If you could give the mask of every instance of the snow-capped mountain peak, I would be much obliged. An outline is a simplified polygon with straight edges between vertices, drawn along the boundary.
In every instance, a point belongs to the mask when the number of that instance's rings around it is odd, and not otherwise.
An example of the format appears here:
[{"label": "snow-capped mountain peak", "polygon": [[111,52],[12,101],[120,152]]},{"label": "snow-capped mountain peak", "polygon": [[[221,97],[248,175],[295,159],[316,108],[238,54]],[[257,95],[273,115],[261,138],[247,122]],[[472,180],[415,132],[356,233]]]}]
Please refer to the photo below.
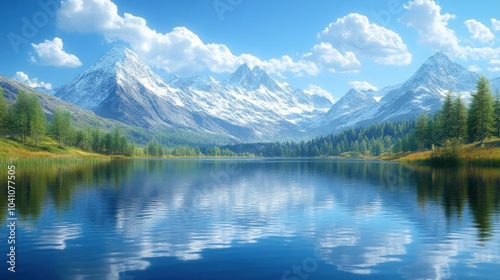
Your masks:
[{"label": "snow-capped mountain peak", "polygon": [[337,116],[348,114],[366,107],[367,106],[372,105],[377,102],[373,97],[373,95],[369,92],[362,92],[355,89],[350,89],[345,95],[334,104],[328,113]]},{"label": "snow-capped mountain peak", "polygon": [[152,71],[134,52],[123,46],[115,46],[86,71],[58,90],[57,96],[63,99],[95,112],[97,115],[122,121],[129,124],[158,129],[169,127],[214,133],[241,139],[275,139],[284,135],[297,135],[303,132],[302,122],[325,108],[319,106],[314,97],[290,86],[281,88],[262,68],[254,67],[252,71],[246,64],[242,65],[224,82],[219,82],[212,77],[198,76],[183,78],[172,74],[167,77],[168,83]]},{"label": "snow-capped mountain peak", "polygon": [[242,64],[237,70],[226,79],[226,83],[234,86],[248,89],[255,90],[263,86],[268,89],[274,91],[282,89],[275,80],[268,75],[263,69],[258,66],[256,66],[251,70],[247,64]]},{"label": "snow-capped mountain peak", "polygon": [[468,69],[461,65],[452,61],[448,56],[442,52],[438,52],[427,60],[407,82],[403,86],[403,88],[412,88],[416,84],[420,84],[420,86],[427,87],[428,90],[441,93],[448,91],[448,90],[461,92],[469,90],[473,88],[478,77],[478,74],[470,71]]},{"label": "snow-capped mountain peak", "polygon": [[246,63],[239,66],[236,71],[232,74],[226,79],[226,83],[231,85],[238,86],[245,86],[252,83],[255,78],[255,75],[251,70]]}]

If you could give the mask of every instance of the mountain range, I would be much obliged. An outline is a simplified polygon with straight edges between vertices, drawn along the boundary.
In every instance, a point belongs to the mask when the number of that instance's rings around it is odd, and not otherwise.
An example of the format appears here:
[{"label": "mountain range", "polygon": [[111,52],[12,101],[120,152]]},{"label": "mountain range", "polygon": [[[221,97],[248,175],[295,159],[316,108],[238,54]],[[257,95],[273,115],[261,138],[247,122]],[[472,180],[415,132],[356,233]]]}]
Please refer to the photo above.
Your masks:
[{"label": "mountain range", "polygon": [[[451,91],[455,95],[459,94],[467,101],[474,90],[479,75],[452,61],[442,51],[429,58],[406,82],[376,91],[359,91],[353,88],[335,103],[332,97],[321,93],[302,90],[274,79],[258,66],[251,68],[245,63],[222,82],[207,76],[179,77],[173,74],[166,78],[160,77],[131,50],[123,46],[115,46],[91,67],[67,84],[54,90],[55,95],[52,99],[71,103],[104,119],[110,119],[151,132],[170,131],[186,131],[194,135],[211,135],[233,142],[268,141],[309,138],[322,134],[334,133],[350,127],[361,126],[384,121],[397,121],[413,118],[423,112],[427,113],[436,111],[441,105],[447,91]],[[491,80],[493,89],[500,89],[500,78]],[[3,78],[2,87],[9,87],[9,79]],[[14,87],[23,87],[17,83]],[[44,106],[50,105],[48,100]]]},{"label": "mountain range", "polygon": [[[449,59],[444,53],[440,52],[431,57],[417,70],[415,74],[402,84],[385,88],[379,92],[367,91],[362,92],[352,89],[336,103],[332,107],[324,116],[320,116],[312,126],[319,130],[338,131],[348,127],[369,125],[377,122],[405,120],[414,118],[422,113],[429,113],[437,111],[441,107],[442,101],[449,90],[454,97],[460,95],[467,103],[470,99],[470,93],[475,91],[478,74]],[[500,89],[500,77],[490,81],[493,89]],[[372,97],[384,95],[378,102]]]},{"label": "mountain range", "polygon": [[211,77],[198,76],[182,79],[173,75],[166,81],[153,72],[134,52],[122,46],[118,46],[113,48],[95,64],[68,84],[56,90],[56,96],[93,112],[100,116],[113,119],[133,125],[159,130],[177,128],[225,135],[238,140],[246,140],[250,141],[294,137],[304,128],[297,124],[305,118],[312,118],[320,112],[326,110],[333,104],[324,97],[307,94],[303,91],[275,81],[264,71],[258,67],[251,69],[245,64],[240,66],[226,81],[220,82]]}]

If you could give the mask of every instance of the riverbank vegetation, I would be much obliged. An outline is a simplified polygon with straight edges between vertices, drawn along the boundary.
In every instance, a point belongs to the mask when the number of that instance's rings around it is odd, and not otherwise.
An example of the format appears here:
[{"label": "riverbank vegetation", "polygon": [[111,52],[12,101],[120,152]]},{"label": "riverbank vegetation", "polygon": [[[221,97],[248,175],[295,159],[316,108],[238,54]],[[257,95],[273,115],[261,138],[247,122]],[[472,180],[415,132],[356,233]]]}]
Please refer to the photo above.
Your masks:
[{"label": "riverbank vegetation", "polygon": [[0,158],[60,158],[67,157],[100,158],[104,156],[132,156],[136,146],[128,140],[119,128],[115,128],[110,132],[106,132],[94,127],[89,127],[81,129],[72,126],[72,117],[70,112],[58,109],[52,114],[46,114],[36,93],[31,92],[19,91],[16,101],[12,104],[8,104],[0,88]]}]

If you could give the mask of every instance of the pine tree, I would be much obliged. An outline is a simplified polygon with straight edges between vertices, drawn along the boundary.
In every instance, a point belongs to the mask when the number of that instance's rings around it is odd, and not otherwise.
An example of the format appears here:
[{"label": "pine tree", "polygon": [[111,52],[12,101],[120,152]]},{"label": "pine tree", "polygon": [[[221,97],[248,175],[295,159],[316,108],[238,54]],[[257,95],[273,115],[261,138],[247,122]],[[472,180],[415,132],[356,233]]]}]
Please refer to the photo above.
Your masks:
[{"label": "pine tree", "polygon": [[500,138],[500,93],[497,89],[495,104],[494,102],[494,106],[495,124],[495,136]]},{"label": "pine tree", "polygon": [[34,142],[35,146],[37,146],[42,136],[45,135],[47,128],[47,124],[46,117],[39,99],[36,94],[32,94],[29,98],[29,105],[30,127],[30,135]]},{"label": "pine tree", "polygon": [[418,118],[415,130],[415,136],[417,144],[418,150],[423,150],[425,147],[427,143],[428,137],[427,138],[428,128],[428,119],[426,115],[422,114],[418,117]]},{"label": "pine tree", "polygon": [[473,142],[479,140],[482,144],[485,138],[490,137],[494,129],[493,98],[490,84],[486,77],[482,74],[477,83],[477,92],[472,95],[472,99],[468,114],[468,123],[469,141]]},{"label": "pine tree", "polygon": [[459,96],[454,100],[453,105],[453,117],[454,123],[452,137],[458,139],[461,143],[467,136],[467,109],[465,104],[462,100],[460,96]]},{"label": "pine tree", "polygon": [[445,141],[453,137],[454,132],[454,128],[456,120],[454,118],[453,109],[453,100],[450,92],[448,92],[443,103],[442,109],[440,110],[438,119],[439,125],[438,124],[440,134],[442,138],[439,140]]}]

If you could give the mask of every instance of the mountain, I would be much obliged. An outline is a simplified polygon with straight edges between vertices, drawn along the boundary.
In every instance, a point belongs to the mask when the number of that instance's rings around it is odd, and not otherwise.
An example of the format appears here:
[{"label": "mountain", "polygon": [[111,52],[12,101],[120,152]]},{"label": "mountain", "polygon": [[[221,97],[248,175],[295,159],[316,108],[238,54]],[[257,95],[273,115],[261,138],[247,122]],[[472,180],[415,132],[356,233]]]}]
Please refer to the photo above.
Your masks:
[{"label": "mountain", "polygon": [[211,116],[216,116],[239,127],[249,128],[253,133],[253,140],[275,140],[308,136],[303,133],[305,127],[301,125],[308,119],[313,117],[330,107],[332,103],[326,98],[314,93],[306,93],[300,89],[294,88],[285,83],[278,83],[263,70],[257,66],[251,69],[244,63],[222,82],[210,77],[197,76],[185,79],[174,77],[169,78],[170,86],[181,91],[188,97],[184,100],[186,107],[196,110],[206,112]]},{"label": "mountain", "polygon": [[353,98],[353,102],[345,101],[342,106],[354,109],[348,115],[335,112],[327,114],[313,125],[313,128],[327,127],[331,133],[350,126],[362,126],[385,121],[396,121],[412,119],[422,113],[428,113],[437,111],[441,106],[446,93],[450,91],[455,95],[459,94],[466,100],[470,97],[469,93],[475,90],[477,80],[479,75],[452,61],[443,52],[438,52],[427,60],[415,73],[414,75],[401,85],[385,88],[381,94],[374,92],[370,93],[373,95],[383,95],[379,102],[372,103],[367,106],[362,106],[361,99]]},{"label": "mountain", "polygon": [[435,111],[441,107],[442,101],[448,91],[450,91],[455,94],[460,93],[464,95],[463,97],[467,98],[470,92],[474,90],[479,75],[452,61],[443,52],[439,52],[431,57],[418,69],[416,73],[399,88],[391,91],[384,96],[380,102],[382,106],[378,110],[376,118],[381,121],[412,118],[423,112],[431,112]]},{"label": "mountain", "polygon": [[[321,134],[337,132],[349,127],[360,126],[386,121],[397,121],[414,118],[421,113],[435,112],[439,108],[448,89],[467,100],[470,92],[474,91],[479,76],[449,59],[444,53],[440,52],[429,58],[406,82],[377,91],[360,91],[352,89],[336,103],[322,91],[302,90],[277,81],[257,65],[251,69],[246,63],[239,67],[223,81],[204,76],[180,77],[173,74],[164,79],[157,75],[132,51],[121,45],[112,49],[91,67],[68,84],[58,89],[55,96],[89,110],[100,116],[155,131],[170,131],[178,129],[198,135],[203,133],[224,137],[233,141],[269,141],[308,138]],[[495,79],[491,81],[494,88],[500,86],[500,79]]]},{"label": "mountain", "polygon": [[319,117],[319,121],[311,126],[320,130],[320,133],[326,131],[338,131],[356,124],[353,120],[363,119],[363,114],[366,108],[370,108],[377,105],[377,102],[374,98],[371,92],[363,92],[355,89],[351,89],[329,109],[325,115]]},{"label": "mountain", "polygon": [[247,64],[242,65],[222,83],[211,77],[196,76],[188,78],[182,78],[172,75],[166,81],[154,73],[134,52],[123,46],[116,46],[91,67],[68,84],[58,89],[55,96],[94,112],[100,116],[117,120],[132,125],[159,130],[178,128],[198,132],[205,132],[224,135],[243,141],[268,140],[303,136],[304,127],[299,125],[304,119],[311,118],[331,104],[325,105],[327,101],[321,99],[321,106],[316,106],[318,102],[317,97],[284,84],[280,85],[259,67],[249,68]]},{"label": "mountain", "polygon": [[176,93],[158,76],[147,66],[143,63],[135,53],[122,46],[116,46],[91,67],[68,84],[63,86],[57,90],[56,96],[62,99],[94,112],[103,117],[117,120],[129,124],[147,128],[155,127],[162,128],[173,126],[189,128],[197,126],[193,115],[184,108]]},{"label": "mountain", "polygon": [[[34,92],[38,95],[45,112],[50,120],[57,107],[58,108],[72,112],[72,120],[74,125],[79,128],[90,127],[97,127],[102,129],[108,131],[115,127],[121,128],[124,130],[137,135],[141,133],[141,129],[131,127],[114,120],[105,119],[95,115],[93,112],[83,109],[71,103],[66,102],[56,97],[40,92],[33,91],[31,87],[17,81],[17,80],[1,76],[0,77],[0,86],[4,91],[4,93],[8,102],[14,102],[17,97],[17,93],[21,90],[28,92]],[[136,138],[135,140],[140,140]]]}]

